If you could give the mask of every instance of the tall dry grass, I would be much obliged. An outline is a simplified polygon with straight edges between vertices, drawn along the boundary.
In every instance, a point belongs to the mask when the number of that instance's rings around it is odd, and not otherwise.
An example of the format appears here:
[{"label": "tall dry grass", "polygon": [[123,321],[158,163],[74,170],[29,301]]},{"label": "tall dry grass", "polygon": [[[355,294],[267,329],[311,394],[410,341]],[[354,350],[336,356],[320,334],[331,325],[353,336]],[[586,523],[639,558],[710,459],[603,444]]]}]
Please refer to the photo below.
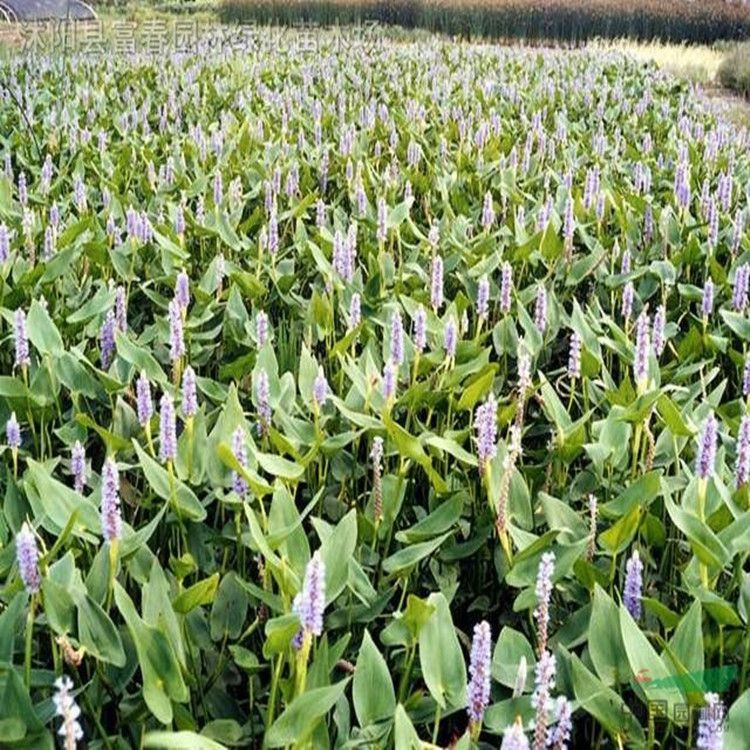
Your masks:
[{"label": "tall dry grass", "polygon": [[456,35],[533,40],[558,40],[570,43],[582,43],[595,38],[621,38],[699,43],[710,43],[718,39],[750,38],[750,6],[724,0],[556,0],[223,0],[220,13],[224,21],[295,24],[301,22],[326,26],[374,21],[384,24],[426,28],[431,31]]}]

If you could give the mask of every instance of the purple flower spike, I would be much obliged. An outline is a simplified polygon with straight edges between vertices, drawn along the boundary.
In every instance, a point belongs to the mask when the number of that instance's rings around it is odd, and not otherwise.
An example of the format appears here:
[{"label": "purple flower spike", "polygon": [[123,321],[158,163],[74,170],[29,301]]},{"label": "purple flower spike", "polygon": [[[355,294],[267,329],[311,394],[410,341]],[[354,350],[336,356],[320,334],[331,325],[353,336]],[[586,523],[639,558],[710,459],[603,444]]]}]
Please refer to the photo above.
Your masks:
[{"label": "purple flower spike", "polygon": [[520,392],[524,397],[531,384],[531,358],[526,351],[519,352],[517,365],[518,373],[518,387]]},{"label": "purple flower spike", "polygon": [[[234,455],[238,462],[243,468],[247,468],[248,464],[245,444],[246,436],[244,430],[240,427],[235,430],[232,437],[232,450]],[[235,493],[241,498],[245,496],[248,490],[248,485],[242,476],[236,472],[232,472],[232,487]]]},{"label": "purple flower spike", "polygon": [[706,704],[701,710],[699,719],[698,734],[696,745],[697,750],[722,750],[724,746],[724,706],[718,694],[714,693],[705,693]]},{"label": "purple flower spike", "polygon": [[622,305],[621,309],[623,318],[626,322],[632,317],[632,311],[634,295],[634,288],[633,283],[629,280],[623,289],[622,296]]},{"label": "purple flower spike", "polygon": [[0,263],[4,263],[8,260],[10,252],[10,233],[7,227],[4,223],[0,223]]},{"label": "purple flower spike", "polygon": [[511,305],[511,297],[513,284],[512,281],[512,266],[506,261],[502,264],[501,275],[500,308],[502,313],[506,314],[510,311]]},{"label": "purple flower spike", "polygon": [[713,474],[717,448],[717,442],[718,424],[713,412],[710,411],[704,423],[700,438],[695,470],[698,478],[705,481]]},{"label": "purple flower spike", "polygon": [[268,342],[268,315],[263,311],[259,311],[256,316],[256,337],[258,349],[262,348]]},{"label": "purple flower spike", "polygon": [[71,472],[74,478],[74,490],[80,494],[83,492],[86,482],[86,457],[85,450],[80,441],[76,441],[71,452]]},{"label": "purple flower spike", "polygon": [[713,311],[714,299],[714,284],[711,278],[708,278],[704,285],[701,308],[703,318],[706,319],[710,317]]},{"label": "purple flower spike", "polygon": [[361,298],[359,293],[354,293],[350,299],[348,328],[350,331],[356,328],[361,323]]},{"label": "purple flower spike", "polygon": [[746,415],[742,417],[740,425],[737,442],[737,462],[735,476],[735,484],[738,489],[747,482],[750,477],[750,416]]},{"label": "purple flower spike", "polygon": [[443,304],[443,262],[441,257],[437,255],[432,258],[431,277],[431,305],[436,314]]},{"label": "purple flower spike", "polygon": [[84,735],[83,730],[78,719],[81,712],[72,695],[73,683],[68,675],[55,679],[54,685],[56,689],[53,699],[56,715],[62,718],[62,724],[57,733],[64,738],[63,747],[67,750],[75,750],[79,741],[83,739]]},{"label": "purple flower spike", "polygon": [[481,724],[486,709],[490,699],[491,645],[491,633],[490,626],[485,620],[475,625],[470,656],[469,672],[470,678],[467,688],[467,699],[468,703],[467,712],[472,723]]},{"label": "purple flower spike", "polygon": [[621,262],[621,274],[625,275],[630,273],[631,269],[631,255],[629,250],[627,247],[622,251]]},{"label": "purple flower spike", "polygon": [[115,291],[115,315],[116,329],[121,332],[126,332],[128,327],[127,320],[127,305],[125,289],[122,285],[118,285]]},{"label": "purple flower spike", "polygon": [[748,305],[748,293],[750,286],[750,264],[744,263],[736,270],[733,291],[732,305],[738,312],[744,312]]},{"label": "purple flower spike", "polygon": [[638,318],[636,324],[636,335],[634,365],[634,376],[636,383],[641,389],[645,388],[648,381],[648,356],[650,345],[650,324],[649,317],[645,309],[644,309]]},{"label": "purple flower spike", "polygon": [[122,538],[122,524],[119,494],[119,479],[117,466],[113,459],[109,458],[104,463],[102,470],[101,505],[101,519],[103,536],[107,542]]},{"label": "purple flower spike", "polygon": [[185,348],[183,334],[183,327],[182,312],[178,301],[174,298],[169,305],[170,343],[170,359],[172,363],[177,362],[185,353]]},{"label": "purple flower spike", "polygon": [[271,420],[272,414],[270,404],[270,390],[269,381],[267,373],[263,368],[258,371],[256,390],[256,406],[259,418],[258,427],[258,435],[267,435],[271,426]]},{"label": "purple flower spike", "polygon": [[153,406],[150,383],[145,372],[141,372],[140,376],[136,382],[136,397],[138,421],[142,428],[146,427],[150,421],[153,415]]},{"label": "purple flower spike", "polygon": [[572,707],[569,700],[564,696],[557,697],[556,714],[556,725],[550,729],[547,742],[547,746],[553,750],[566,750],[572,729]]},{"label": "purple flower spike", "polygon": [[477,407],[474,424],[476,435],[478,461],[480,474],[485,472],[491,460],[497,455],[497,402],[493,393],[490,393],[484,403]]},{"label": "purple flower spike", "polygon": [[535,305],[534,322],[540,333],[544,334],[547,324],[547,295],[545,287],[542,285],[538,285]]},{"label": "purple flower spike", "polygon": [[660,305],[657,309],[653,321],[653,327],[652,336],[653,348],[657,358],[661,356],[666,345],[665,327],[666,323],[666,313],[664,305]]},{"label": "purple flower spike", "polygon": [[489,301],[490,287],[488,278],[486,276],[482,276],[478,282],[476,308],[477,314],[480,319],[483,319],[487,317],[489,309]]},{"label": "purple flower spike", "polygon": [[382,378],[382,387],[383,397],[388,401],[394,398],[396,387],[396,369],[392,361],[388,360],[384,367]]},{"label": "purple flower spike", "polygon": [[421,354],[424,350],[426,345],[426,312],[423,306],[421,304],[416,310],[413,323],[414,343],[416,351]]},{"label": "purple flower spike", "polygon": [[160,439],[160,451],[159,449],[160,460],[164,463],[175,460],[177,449],[176,426],[176,418],[173,400],[169,394],[163,393],[160,403],[160,427],[159,431]]},{"label": "purple flower spike", "polygon": [[549,721],[549,707],[550,697],[555,685],[556,663],[555,656],[545,649],[541,655],[535,670],[535,687],[532,697],[531,703],[536,710],[534,730],[534,740],[533,745],[535,750],[545,748],[547,736],[547,729]]},{"label": "purple flower spike", "polygon": [[24,522],[21,529],[16,536],[16,559],[18,564],[20,576],[28,593],[35,594],[40,590],[41,580],[38,565],[39,556],[36,538],[28,524]]},{"label": "purple flower spike", "polygon": [[570,337],[568,367],[568,377],[572,379],[580,378],[581,374],[581,350],[582,344],[580,336],[575,332],[573,332]]},{"label": "purple flower spike", "polygon": [[14,322],[15,360],[15,367],[26,367],[30,366],[29,348],[26,324],[26,317],[25,312],[19,308],[15,311]]},{"label": "purple flower spike", "polygon": [[457,326],[455,320],[451,317],[447,322],[444,329],[444,346],[446,357],[451,360],[455,357],[457,341]]},{"label": "purple flower spike", "polygon": [[278,222],[275,207],[270,213],[267,232],[269,253],[273,256],[275,256],[279,248],[279,243]]},{"label": "purple flower spike", "polygon": [[377,239],[380,244],[384,243],[387,237],[387,207],[385,199],[382,196],[378,198],[377,205]]},{"label": "purple flower spike", "polygon": [[536,585],[537,606],[534,612],[534,616],[537,621],[539,648],[540,653],[546,650],[549,620],[549,606],[553,587],[552,578],[554,572],[555,556],[553,552],[543,553],[539,564]]},{"label": "purple flower spike", "polygon": [[197,393],[196,378],[195,373],[192,367],[188,365],[183,373],[182,386],[182,410],[185,417],[189,419],[195,416],[198,410]]},{"label": "purple flower spike", "polygon": [[322,366],[319,366],[317,375],[314,381],[313,388],[313,398],[315,406],[319,409],[323,407],[327,399],[329,391],[329,385]]},{"label": "purple flower spike", "polygon": [[636,620],[640,619],[641,615],[642,581],[643,565],[641,561],[637,550],[634,550],[631,556],[626,563],[626,579],[623,591],[623,601],[626,608],[632,617]]},{"label": "purple flower spike", "polygon": [[294,613],[299,617],[303,634],[309,634],[320,637],[323,631],[323,615],[326,603],[325,596],[325,581],[326,571],[324,562],[316,551],[306,566],[302,589],[295,597],[292,608]]},{"label": "purple flower spike", "polygon": [[6,424],[6,433],[7,443],[10,448],[17,450],[21,444],[21,435],[20,426],[17,420],[15,412],[12,412]]},{"label": "purple flower spike", "polygon": [[214,204],[218,207],[222,201],[223,197],[223,182],[221,173],[217,171],[214,177]]},{"label": "purple flower spike", "polygon": [[487,230],[491,228],[495,220],[495,215],[491,193],[489,191],[485,193],[483,204],[481,223],[483,229]]},{"label": "purple flower spike", "polygon": [[175,288],[175,297],[183,315],[187,312],[190,302],[189,278],[186,272],[182,270],[177,277]]},{"label": "purple flower spike", "polygon": [[391,317],[390,357],[396,366],[400,366],[404,360],[404,333],[402,320],[400,310],[395,310]]},{"label": "purple flower spike", "polygon": [[529,750],[529,741],[524,733],[522,724],[519,721],[506,729],[501,743],[501,750]]},{"label": "purple flower spike", "polygon": [[108,370],[114,358],[115,348],[116,318],[113,311],[109,310],[102,325],[100,335],[100,357],[102,369]]}]

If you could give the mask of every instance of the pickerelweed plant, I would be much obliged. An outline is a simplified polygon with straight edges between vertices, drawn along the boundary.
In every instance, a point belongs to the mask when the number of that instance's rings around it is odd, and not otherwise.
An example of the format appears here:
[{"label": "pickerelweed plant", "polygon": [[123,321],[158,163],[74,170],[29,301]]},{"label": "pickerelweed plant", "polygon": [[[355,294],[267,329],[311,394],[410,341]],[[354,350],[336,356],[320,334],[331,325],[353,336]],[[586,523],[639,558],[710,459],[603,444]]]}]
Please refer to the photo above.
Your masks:
[{"label": "pickerelweed plant", "polygon": [[688,85],[617,53],[482,46],[424,37],[342,39],[331,32],[277,38],[264,32],[247,51],[229,50],[220,37],[202,38],[194,50],[131,55],[18,56],[0,64],[0,365],[0,424],[5,425],[0,496],[0,742],[14,748],[91,747],[474,747],[539,748],[746,747],[749,700],[750,265],[750,139]]}]

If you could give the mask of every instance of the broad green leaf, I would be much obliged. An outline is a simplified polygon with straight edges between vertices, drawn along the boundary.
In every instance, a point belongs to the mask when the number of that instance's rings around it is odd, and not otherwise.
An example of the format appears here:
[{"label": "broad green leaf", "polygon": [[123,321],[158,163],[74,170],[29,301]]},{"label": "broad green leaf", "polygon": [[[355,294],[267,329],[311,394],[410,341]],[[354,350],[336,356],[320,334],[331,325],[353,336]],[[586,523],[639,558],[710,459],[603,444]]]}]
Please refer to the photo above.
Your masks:
[{"label": "broad green leaf", "polygon": [[[330,604],[340,595],[346,585],[348,574],[348,563],[355,550],[357,541],[357,512],[352,508],[339,522],[326,539],[321,539],[320,555],[326,567],[326,601]],[[320,536],[320,525],[318,529]]]},{"label": "broad green leaf", "polygon": [[396,704],[395,694],[388,666],[385,660],[370,636],[369,632],[365,630],[357,659],[352,686],[352,696],[356,715],[361,727],[365,727],[369,725],[393,716]]},{"label": "broad green leaf", "polygon": [[608,686],[616,685],[626,680],[630,675],[630,668],[622,639],[619,623],[618,607],[612,599],[599,585],[595,585],[591,614],[588,630],[588,643],[591,660],[600,679]]},{"label": "broad green leaf", "polygon": [[219,743],[209,738],[188,730],[182,730],[177,732],[157,731],[147,732],[143,738],[143,747],[158,750],[226,750],[226,746]]},{"label": "broad green leaf", "polygon": [[409,569],[428,556],[434,553],[453,532],[446,532],[440,536],[426,542],[411,544],[398,551],[387,558],[383,562],[383,570],[389,574],[396,574]]},{"label": "broad green leaf", "polygon": [[330,686],[309,690],[293,700],[275,721],[265,737],[265,746],[271,748],[282,747],[293,744],[301,746],[309,739],[315,729],[317,724],[331,709],[343,693],[349,682],[348,678]]},{"label": "broad green leaf", "polygon": [[464,658],[454,627],[448,603],[442,593],[432,593],[427,602],[436,609],[421,629],[419,636],[419,656],[423,677],[432,697],[444,709],[465,706],[466,674]]},{"label": "broad green leaf", "polygon": [[[685,698],[680,690],[669,684],[670,673],[664,663],[624,606],[620,605],[619,620],[622,638],[633,677],[633,684],[646,703],[650,701],[665,701],[668,708],[668,717],[674,717],[674,705],[678,703],[685,703]],[[652,687],[650,682],[654,682],[656,686]]]},{"label": "broad green leaf", "polygon": [[29,340],[41,354],[56,357],[62,355],[64,348],[62,338],[55,324],[46,309],[38,300],[33,300],[27,316],[27,328]]},{"label": "broad green leaf", "polygon": [[219,573],[216,573],[211,576],[194,584],[184,591],[179,594],[174,600],[172,604],[175,611],[180,614],[186,614],[196,607],[209,604],[213,601],[217,588],[219,580]]},{"label": "broad green leaf", "polygon": [[190,488],[184,484],[173,474],[172,476],[143,450],[135,439],[133,443],[144,473],[149,484],[156,494],[163,499],[172,503],[175,510],[182,517],[197,521],[203,521],[206,517],[206,511]]},{"label": "broad green leaf", "polygon": [[396,707],[395,714],[394,738],[395,746],[399,750],[422,750],[423,744],[403,706],[399,703]]}]

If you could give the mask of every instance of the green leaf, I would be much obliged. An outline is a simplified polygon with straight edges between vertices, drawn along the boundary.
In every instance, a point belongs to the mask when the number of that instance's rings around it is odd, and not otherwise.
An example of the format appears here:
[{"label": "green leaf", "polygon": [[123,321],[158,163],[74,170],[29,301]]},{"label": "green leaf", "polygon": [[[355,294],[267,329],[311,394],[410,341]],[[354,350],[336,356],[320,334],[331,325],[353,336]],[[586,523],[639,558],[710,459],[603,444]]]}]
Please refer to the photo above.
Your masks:
[{"label": "green leaf", "polygon": [[295,744],[301,746],[308,740],[313,733],[317,724],[335,704],[344,691],[349,682],[348,678],[330,686],[309,690],[296,698],[291,703],[275,721],[268,732],[265,739],[265,746],[269,748],[283,747],[287,745]]},{"label": "green leaf", "polygon": [[215,573],[211,576],[194,584],[184,591],[179,594],[174,600],[172,604],[174,611],[180,614],[186,614],[196,607],[210,604],[214,599],[219,580],[219,573]]},{"label": "green leaf", "polygon": [[528,680],[528,675],[532,673],[533,667],[535,662],[534,651],[527,638],[520,632],[508,626],[504,626],[498,638],[493,654],[491,670],[493,679],[510,688],[515,688],[521,664],[525,659],[526,669],[526,676],[524,686]]},{"label": "green leaf", "polygon": [[32,303],[27,318],[27,328],[29,340],[40,353],[52,357],[60,356],[65,351],[61,335],[45,308],[36,298]]},{"label": "green leaf", "polygon": [[[321,539],[320,556],[325,564],[326,572],[326,599],[328,604],[334,601],[341,593],[346,585],[348,574],[348,563],[354,552],[357,541],[357,517],[356,510],[352,508],[339,522],[326,539]],[[320,536],[320,525],[316,526]]]},{"label": "green leaf", "polygon": [[664,497],[665,505],[670,517],[674,523],[687,537],[693,551],[700,561],[709,566],[720,568],[724,567],[731,559],[730,553],[719,539],[711,530],[706,523],[702,522],[698,517],[676,505],[669,497]]},{"label": "green leaf", "polygon": [[465,703],[466,673],[463,654],[454,628],[448,603],[442,593],[432,593],[427,602],[436,609],[421,630],[419,636],[419,657],[424,680],[433,698],[443,709],[463,707]]},{"label": "green leaf", "polygon": [[78,610],[78,639],[83,647],[90,653],[100,660],[110,663],[118,667],[124,667],[126,659],[120,635],[111,619],[98,603],[92,599],[90,594],[82,592],[74,595]]},{"label": "green leaf", "polygon": [[609,733],[612,737],[621,741],[625,738],[643,743],[644,739],[643,730],[635,716],[618,694],[595,677],[584,665],[576,655],[572,653],[571,660],[573,688],[577,699],[584,710],[595,718]]},{"label": "green leaf", "polygon": [[300,629],[300,622],[299,617],[295,614],[286,614],[267,621],[265,629],[266,637],[263,647],[263,656],[267,659],[274,655],[287,652],[294,637]]},{"label": "green leaf", "polygon": [[642,511],[641,506],[636,505],[622,518],[599,535],[599,541],[604,548],[614,555],[618,554],[628,547],[635,535],[640,524]]},{"label": "green leaf", "polygon": [[138,372],[145,372],[150,381],[164,385],[168,383],[169,381],[163,370],[157,361],[153,356],[145,347],[139,346],[131,341],[127,334],[118,331],[116,338],[117,354],[126,361],[134,366]]},{"label": "green leaf", "polygon": [[428,539],[444,532],[455,524],[460,517],[464,504],[464,498],[463,494],[458,494],[440,504],[435,510],[408,529],[396,533],[397,540],[407,544]]},{"label": "green leaf", "polygon": [[745,315],[726,309],[720,309],[720,314],[731,330],[741,339],[746,342],[750,341],[750,322]]},{"label": "green leaf", "polygon": [[172,476],[146,453],[134,438],[132,442],[147,480],[149,484],[159,497],[168,501],[174,500],[180,515],[195,521],[203,521],[206,517],[206,511],[190,488],[181,482],[176,476]]},{"label": "green leaf", "polygon": [[588,643],[591,660],[598,675],[605,684],[610,686],[618,684],[626,680],[630,675],[630,669],[620,631],[618,608],[614,601],[599,585],[595,583],[591,614],[588,630]]},{"label": "green leaf", "polygon": [[270,474],[283,479],[296,481],[304,474],[304,467],[294,462],[277,455],[259,452],[255,452],[255,456],[261,468]]},{"label": "green leaf", "polygon": [[143,746],[147,748],[154,748],[160,750],[226,750],[226,746],[208,738],[187,730],[177,731],[178,732],[158,731],[147,732],[143,738]]},{"label": "green leaf", "polygon": [[724,727],[724,750],[743,750],[747,747],[748,737],[750,737],[750,689],[746,689],[742,694],[734,703],[729,710],[726,716]]},{"label": "green leaf", "polygon": [[462,410],[472,411],[479,400],[484,398],[490,391],[496,375],[497,369],[497,365],[493,363],[487,366],[473,379],[471,383],[464,388],[456,408]]},{"label": "green leaf", "polygon": [[21,633],[22,631],[20,624],[28,599],[28,594],[24,588],[13,596],[0,614],[0,662],[8,663],[12,662],[15,642],[17,633]]},{"label": "green leaf", "polygon": [[[619,619],[622,638],[633,676],[638,677],[638,681],[634,683],[645,699],[646,704],[652,701],[666,701],[669,717],[674,717],[674,705],[678,703],[684,703],[685,699],[681,691],[674,686],[669,684],[671,675],[661,659],[624,606],[620,605]],[[649,679],[641,681],[646,674]]]},{"label": "green leaf", "polygon": [[659,493],[661,488],[660,472],[653,471],[644,475],[626,488],[618,498],[601,506],[602,515],[611,518],[618,518],[630,512],[634,506],[641,506],[644,510]]},{"label": "green leaf", "polygon": [[36,515],[46,530],[58,535],[67,525],[75,512],[75,519],[72,529],[72,534],[90,542],[95,542],[101,531],[100,513],[89,498],[85,497],[54,479],[46,467],[29,458],[27,462],[29,478],[36,488],[38,495],[30,499],[32,506],[38,505]]},{"label": "green leaf", "polygon": [[147,706],[154,716],[163,724],[171,724],[173,717],[172,702],[186,702],[189,697],[187,688],[182,678],[178,662],[172,645],[167,637],[161,630],[147,624],[139,617],[131,599],[119,583],[115,581],[114,595],[115,601],[125,621],[136,649],[143,680],[143,697]]},{"label": "green leaf", "polygon": [[389,436],[395,443],[400,454],[405,458],[410,458],[422,466],[430,478],[435,490],[440,493],[444,493],[447,489],[447,485],[440,475],[434,471],[430,457],[426,454],[418,439],[410,434],[393,420],[387,411],[382,418]]},{"label": "green leaf", "polygon": [[213,604],[210,615],[210,629],[211,637],[215,642],[225,637],[232,639],[238,639],[245,621],[248,604],[248,598],[245,590],[236,574],[231,571],[224,576],[219,585],[213,600]]},{"label": "green leaf", "polygon": [[702,608],[699,600],[695,600],[681,620],[669,642],[669,646],[686,670],[692,673],[704,671],[704,651],[702,627]]},{"label": "green leaf", "polygon": [[428,556],[435,552],[453,532],[447,532],[429,541],[409,545],[391,555],[383,561],[383,570],[389,574],[396,574],[409,569]]},{"label": "green leaf", "polygon": [[356,665],[352,688],[352,696],[356,715],[361,727],[365,727],[387,718],[392,717],[396,706],[395,694],[389,670],[385,660],[372,640],[367,630],[365,630]]},{"label": "green leaf", "polygon": [[666,394],[662,392],[657,402],[657,411],[674,436],[690,437],[694,434],[687,425],[679,410],[672,399]]},{"label": "green leaf", "polygon": [[423,745],[410,719],[403,706],[399,703],[396,708],[395,713],[395,720],[394,735],[395,747],[399,750],[422,750]]}]

